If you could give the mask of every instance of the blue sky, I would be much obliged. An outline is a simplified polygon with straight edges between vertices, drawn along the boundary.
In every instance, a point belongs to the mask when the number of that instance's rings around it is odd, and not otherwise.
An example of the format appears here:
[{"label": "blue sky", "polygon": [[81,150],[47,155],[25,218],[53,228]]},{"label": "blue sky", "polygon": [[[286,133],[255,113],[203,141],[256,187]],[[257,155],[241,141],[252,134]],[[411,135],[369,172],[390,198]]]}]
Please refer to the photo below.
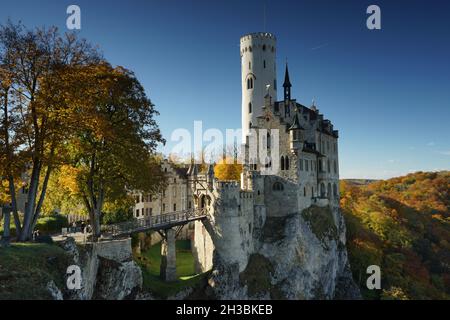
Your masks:
[{"label": "blue sky", "polygon": [[[66,9],[69,4],[79,4],[82,15],[82,28],[79,34],[100,47],[107,59],[115,65],[121,65],[134,71],[161,114],[157,119],[168,144],[162,151],[168,151],[173,145],[169,137],[175,128],[193,129],[194,120],[203,120],[203,128],[236,128],[240,126],[241,103],[239,37],[249,32],[264,31],[263,5],[266,1],[266,30],[275,34],[278,40],[277,46],[278,80],[282,81],[286,57],[289,62],[293,98],[308,106],[315,96],[318,107],[340,132],[340,169],[342,178],[384,178],[401,175],[412,171],[450,169],[450,2],[442,0],[427,1],[423,0],[372,1],[358,0],[337,1],[313,0],[303,1],[173,0],[83,1],[75,0],[1,1],[0,22],[21,20],[28,27],[56,25],[65,31]],[[381,7],[382,30],[371,31],[366,28],[366,7],[375,3]]]}]

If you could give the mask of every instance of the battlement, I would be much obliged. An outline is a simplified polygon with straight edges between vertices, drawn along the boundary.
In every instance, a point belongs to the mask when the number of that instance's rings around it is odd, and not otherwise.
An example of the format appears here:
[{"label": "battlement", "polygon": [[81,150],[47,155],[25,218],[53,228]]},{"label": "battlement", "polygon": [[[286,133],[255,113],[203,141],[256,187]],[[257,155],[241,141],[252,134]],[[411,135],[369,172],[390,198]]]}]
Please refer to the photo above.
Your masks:
[{"label": "battlement", "polygon": [[253,198],[253,191],[251,191],[241,190],[239,195],[240,195],[241,200],[242,199],[249,199]]},{"label": "battlement", "polygon": [[219,190],[233,190],[240,189],[240,183],[237,181],[220,181],[216,180],[214,184],[215,188]]},{"label": "battlement", "polygon": [[252,39],[271,39],[276,41],[276,38],[274,34],[266,32],[258,32],[254,33],[250,33],[245,35],[240,38],[241,43],[242,42]]}]

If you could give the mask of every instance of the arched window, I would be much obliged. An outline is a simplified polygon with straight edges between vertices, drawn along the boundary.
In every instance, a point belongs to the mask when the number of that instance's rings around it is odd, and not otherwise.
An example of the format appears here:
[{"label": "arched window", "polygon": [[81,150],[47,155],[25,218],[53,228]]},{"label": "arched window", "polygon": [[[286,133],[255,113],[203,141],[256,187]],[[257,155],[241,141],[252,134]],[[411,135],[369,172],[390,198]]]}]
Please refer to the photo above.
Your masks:
[{"label": "arched window", "polygon": [[284,156],[281,156],[281,161],[280,159],[281,166],[281,170],[285,170]]},{"label": "arched window", "polygon": [[272,166],[271,158],[270,157],[266,157],[265,160],[265,168],[271,168]]},{"label": "arched window", "polygon": [[275,182],[273,185],[273,190],[276,191],[283,191],[284,189],[284,188],[283,184],[279,182]]},{"label": "arched window", "polygon": [[251,113],[252,113],[252,104],[253,103],[249,102],[248,107],[248,112]]},{"label": "arched window", "polygon": [[314,197],[314,187],[312,187],[311,190],[311,196]]},{"label": "arched window", "polygon": [[289,158],[290,157],[286,156],[285,161],[285,170],[289,170],[290,162],[289,163]]},{"label": "arched window", "polygon": [[263,67],[266,68],[266,60],[263,60]]},{"label": "arched window", "polygon": [[253,89],[253,78],[251,77],[250,76],[247,80],[247,89]]},{"label": "arched window", "polygon": [[330,160],[327,160],[327,165],[328,173],[332,172],[331,171]]},{"label": "arched window", "polygon": [[249,60],[249,70],[251,70],[251,62]]},{"label": "arched window", "polygon": [[304,187],[304,197],[306,197],[306,187]]},{"label": "arched window", "polygon": [[333,184],[333,195],[336,200],[338,198],[337,185],[335,184]]},{"label": "arched window", "polygon": [[325,186],[322,182],[320,185],[320,196],[323,198],[325,198],[326,193],[325,188]]},{"label": "arched window", "polygon": [[337,163],[335,159],[334,161],[334,172],[336,175],[337,171]]},{"label": "arched window", "polygon": [[267,142],[266,140],[267,144],[267,149],[270,149],[271,145],[271,137],[269,131],[267,134]]},{"label": "arched window", "polygon": [[332,192],[331,183],[328,183],[327,194],[328,199],[331,199],[332,195]]},{"label": "arched window", "polygon": [[252,127],[252,122],[249,122],[249,129],[253,128]]},{"label": "arched window", "polygon": [[264,44],[262,48],[264,52],[266,49],[266,45]]}]

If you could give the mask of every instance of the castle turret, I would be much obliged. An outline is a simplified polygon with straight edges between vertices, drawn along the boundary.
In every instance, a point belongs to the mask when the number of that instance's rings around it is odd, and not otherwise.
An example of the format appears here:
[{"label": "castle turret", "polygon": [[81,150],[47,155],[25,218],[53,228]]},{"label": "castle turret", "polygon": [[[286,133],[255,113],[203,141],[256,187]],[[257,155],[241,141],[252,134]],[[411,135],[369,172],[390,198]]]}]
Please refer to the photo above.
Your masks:
[{"label": "castle turret", "polygon": [[296,152],[302,149],[302,144],[304,137],[304,129],[300,124],[298,116],[298,111],[297,111],[294,117],[294,119],[293,123],[289,129],[288,129],[290,133],[290,145],[291,151]]},{"label": "castle turret", "polygon": [[241,37],[240,42],[241,67],[242,87],[242,131],[243,137],[242,141],[246,141],[245,137],[248,135],[250,127],[256,124],[256,118],[262,114],[262,107],[264,104],[264,97],[266,94],[266,86],[270,85],[268,94],[276,100],[277,96],[276,69],[276,39],[274,35],[270,33],[253,33]]}]

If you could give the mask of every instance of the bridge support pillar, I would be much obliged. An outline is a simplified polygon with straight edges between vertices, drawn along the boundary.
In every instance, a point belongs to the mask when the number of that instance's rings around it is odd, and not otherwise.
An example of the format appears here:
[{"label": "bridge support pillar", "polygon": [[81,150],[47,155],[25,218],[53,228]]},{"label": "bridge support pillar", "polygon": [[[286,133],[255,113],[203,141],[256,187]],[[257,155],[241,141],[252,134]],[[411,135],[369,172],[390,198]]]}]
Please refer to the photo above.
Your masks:
[{"label": "bridge support pillar", "polygon": [[176,268],[176,257],[175,234],[175,230],[171,229],[164,230],[164,236],[161,243],[161,259],[160,274],[161,278],[165,281],[177,281]]}]

